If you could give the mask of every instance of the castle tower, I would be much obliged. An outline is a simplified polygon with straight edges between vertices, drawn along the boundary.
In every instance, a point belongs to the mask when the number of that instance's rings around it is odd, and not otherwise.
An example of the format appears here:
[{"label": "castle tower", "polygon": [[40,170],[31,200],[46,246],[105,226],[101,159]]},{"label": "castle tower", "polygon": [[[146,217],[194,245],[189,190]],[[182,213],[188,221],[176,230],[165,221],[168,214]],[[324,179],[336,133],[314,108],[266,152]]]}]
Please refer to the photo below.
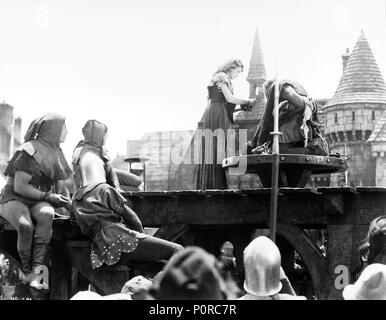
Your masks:
[{"label": "castle tower", "polygon": [[8,161],[9,161],[11,154],[13,145],[12,141],[13,137],[13,124],[14,122],[13,107],[4,102],[0,104],[0,170],[0,174],[2,174],[6,167]]},{"label": "castle tower", "polygon": [[[351,54],[347,57],[348,52],[342,56],[344,70],[337,89],[334,95],[322,109],[325,116],[325,135],[330,146],[330,152],[344,154],[346,145],[346,153],[350,158],[348,173],[348,181],[351,186],[364,185],[376,185],[375,174],[376,170],[375,159],[372,155],[370,142],[368,140],[374,129],[377,121],[386,109],[386,86],[383,78],[364,33],[362,32]],[[332,176],[332,185],[342,185],[342,174]]]},{"label": "castle tower", "polygon": [[[243,130],[247,129],[248,140],[252,139],[253,136],[259,123],[262,118],[265,108],[265,98],[263,92],[263,85],[266,80],[266,72],[258,29],[256,29],[254,39],[248,73],[246,80],[249,82],[249,98],[253,99],[256,98],[257,102],[252,111],[253,112],[244,112],[242,111],[234,114],[234,128]],[[229,188],[251,188],[261,186],[258,176],[254,174],[246,174],[239,176],[230,176]]]},{"label": "castle tower", "polygon": [[22,136],[21,132],[22,126],[22,121],[21,117],[16,117],[14,121],[13,134],[14,139],[13,140],[13,153],[22,143]]},{"label": "castle tower", "polygon": [[249,98],[253,99],[257,97],[257,105],[253,108],[252,113],[247,115],[247,118],[257,120],[261,119],[265,108],[265,104],[263,92],[263,85],[266,80],[266,73],[260,39],[258,29],[256,29],[254,41],[252,51],[249,69],[248,74],[246,80],[250,83]]}]

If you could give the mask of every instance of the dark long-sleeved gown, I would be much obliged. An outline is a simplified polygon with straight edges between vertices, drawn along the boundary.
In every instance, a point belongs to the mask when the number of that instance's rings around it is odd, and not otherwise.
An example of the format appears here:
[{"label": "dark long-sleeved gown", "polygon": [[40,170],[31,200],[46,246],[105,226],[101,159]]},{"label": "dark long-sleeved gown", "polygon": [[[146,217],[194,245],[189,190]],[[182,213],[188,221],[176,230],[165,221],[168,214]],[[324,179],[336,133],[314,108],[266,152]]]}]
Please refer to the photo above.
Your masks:
[{"label": "dark long-sleeved gown", "polygon": [[231,92],[233,92],[231,81],[226,73],[220,72],[214,76],[208,87],[208,94],[209,104],[203,119],[203,129],[209,129],[213,134],[218,129],[222,130],[224,135],[219,134],[218,139],[214,138],[212,143],[205,141],[201,143],[201,163],[198,167],[197,173],[196,188],[201,190],[210,189],[227,189],[227,181],[225,172],[222,167],[221,162],[226,157],[227,135],[227,130],[233,121],[233,115],[236,105],[227,102],[221,89],[220,85],[224,83],[228,86]]}]

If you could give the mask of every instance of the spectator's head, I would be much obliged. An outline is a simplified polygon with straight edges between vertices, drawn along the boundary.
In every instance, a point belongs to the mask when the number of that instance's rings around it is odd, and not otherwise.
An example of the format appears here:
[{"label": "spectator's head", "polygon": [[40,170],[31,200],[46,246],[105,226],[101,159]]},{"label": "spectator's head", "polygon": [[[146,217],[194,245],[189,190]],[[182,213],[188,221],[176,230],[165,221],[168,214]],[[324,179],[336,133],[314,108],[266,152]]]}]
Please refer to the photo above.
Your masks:
[{"label": "spectator's head", "polygon": [[355,284],[346,286],[343,291],[343,298],[346,300],[386,300],[386,265],[375,263],[366,267]]},{"label": "spectator's head", "polygon": [[248,293],[255,296],[271,296],[279,293],[282,287],[280,280],[280,275],[281,255],[276,245],[268,238],[264,236],[260,236],[253,240],[244,250],[244,261],[245,275],[244,290]]},{"label": "spectator's head", "polygon": [[380,216],[375,219],[370,223],[369,230],[367,236],[363,242],[359,249],[360,254],[369,264],[382,261],[382,257],[380,257],[383,251],[385,256],[383,257],[386,263],[386,216]]},{"label": "spectator's head", "polygon": [[230,257],[234,257],[233,254],[234,247],[233,244],[228,241],[227,241],[222,245],[221,250],[221,255],[223,256]]},{"label": "spectator's head", "polygon": [[224,270],[233,271],[236,267],[235,256],[234,258],[233,251],[234,247],[233,246],[229,241],[226,241],[221,248],[221,254],[219,258],[219,261],[223,264],[223,268]]},{"label": "spectator's head", "polygon": [[147,294],[150,289],[152,285],[152,281],[142,276],[136,276],[126,282],[121,291],[121,293],[129,294],[131,295],[133,300],[142,300],[146,299]]},{"label": "spectator's head", "polygon": [[157,281],[156,280],[150,293],[158,300],[221,300],[225,298],[225,284],[218,270],[217,261],[213,255],[209,254],[204,250],[198,247],[188,247],[172,257]]}]

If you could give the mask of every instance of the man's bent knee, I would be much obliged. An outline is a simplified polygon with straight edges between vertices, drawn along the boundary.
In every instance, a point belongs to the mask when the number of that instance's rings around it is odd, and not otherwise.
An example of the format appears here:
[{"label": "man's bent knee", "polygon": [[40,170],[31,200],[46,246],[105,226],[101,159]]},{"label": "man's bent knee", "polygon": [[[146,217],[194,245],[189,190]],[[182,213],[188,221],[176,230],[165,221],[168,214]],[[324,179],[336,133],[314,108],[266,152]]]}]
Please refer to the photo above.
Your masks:
[{"label": "man's bent knee", "polygon": [[16,229],[19,235],[26,237],[28,237],[32,236],[33,232],[33,225],[31,222],[27,221],[21,221],[16,227]]},{"label": "man's bent knee", "polygon": [[16,201],[11,201],[2,205],[2,217],[4,218],[12,225],[17,229],[17,226],[25,220],[28,220],[24,223],[27,223],[29,219],[30,213],[29,209],[27,206],[20,202]]},{"label": "man's bent knee", "polygon": [[38,206],[34,208],[33,207],[32,213],[33,217],[36,221],[38,223],[52,223],[54,216],[55,212],[53,207],[51,205],[47,204],[43,206]]}]

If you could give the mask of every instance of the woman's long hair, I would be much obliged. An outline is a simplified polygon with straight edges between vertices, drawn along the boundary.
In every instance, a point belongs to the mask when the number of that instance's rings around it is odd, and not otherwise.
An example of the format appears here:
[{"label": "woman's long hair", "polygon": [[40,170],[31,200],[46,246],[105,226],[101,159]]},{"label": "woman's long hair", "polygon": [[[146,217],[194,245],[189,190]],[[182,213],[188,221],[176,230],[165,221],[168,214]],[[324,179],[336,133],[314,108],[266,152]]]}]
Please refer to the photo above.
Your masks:
[{"label": "woman's long hair", "polygon": [[[363,262],[363,260],[367,260],[367,264],[373,263],[376,258],[386,249],[386,215],[380,216],[371,221],[367,235],[358,249],[360,261]],[[363,263],[361,263],[361,267],[363,267]]]},{"label": "woman's long hair", "polygon": [[227,61],[222,65],[220,66],[214,74],[214,75],[220,72],[228,73],[233,69],[240,67],[242,70],[243,72],[244,66],[241,60],[237,59],[232,59]]},{"label": "woman's long hair", "polygon": [[263,90],[265,97],[266,101],[268,99],[269,93],[269,92],[271,88],[274,83],[275,80],[273,79],[269,79],[265,81],[263,85]]}]

